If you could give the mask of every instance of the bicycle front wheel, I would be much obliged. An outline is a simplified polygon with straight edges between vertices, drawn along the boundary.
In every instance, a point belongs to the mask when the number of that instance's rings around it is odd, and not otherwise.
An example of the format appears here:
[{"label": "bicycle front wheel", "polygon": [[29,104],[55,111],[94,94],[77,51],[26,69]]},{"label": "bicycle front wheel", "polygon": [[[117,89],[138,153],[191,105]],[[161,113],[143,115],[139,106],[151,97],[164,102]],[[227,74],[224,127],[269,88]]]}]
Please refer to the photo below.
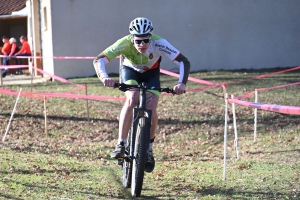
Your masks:
[{"label": "bicycle front wheel", "polygon": [[144,171],[147,153],[148,148],[150,140],[150,126],[149,119],[145,117],[141,117],[138,121],[135,144],[134,154],[135,158],[133,161],[131,190],[132,196],[139,197],[141,193],[143,183],[144,175]]},{"label": "bicycle front wheel", "polygon": [[123,181],[123,187],[126,188],[130,188],[131,186],[132,167],[132,159],[129,158],[131,142],[130,137],[131,139],[131,132],[130,130],[127,138],[127,142],[125,148],[125,157],[123,161],[123,167],[122,165],[123,171],[123,178],[122,183]]}]

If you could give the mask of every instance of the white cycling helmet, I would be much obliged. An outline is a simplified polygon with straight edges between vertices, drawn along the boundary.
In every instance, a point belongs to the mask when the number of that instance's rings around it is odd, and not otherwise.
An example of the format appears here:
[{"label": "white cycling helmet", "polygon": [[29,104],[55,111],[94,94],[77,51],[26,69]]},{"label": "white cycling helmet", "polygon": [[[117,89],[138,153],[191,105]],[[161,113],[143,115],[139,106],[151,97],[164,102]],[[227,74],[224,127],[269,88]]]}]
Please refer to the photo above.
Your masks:
[{"label": "white cycling helmet", "polygon": [[12,43],[16,43],[16,39],[12,37],[12,38],[9,39],[9,41],[12,45]]},{"label": "white cycling helmet", "polygon": [[141,35],[150,34],[152,32],[153,28],[152,23],[149,19],[143,17],[140,17],[136,18],[131,22],[129,26],[129,30],[130,34],[135,35]]}]

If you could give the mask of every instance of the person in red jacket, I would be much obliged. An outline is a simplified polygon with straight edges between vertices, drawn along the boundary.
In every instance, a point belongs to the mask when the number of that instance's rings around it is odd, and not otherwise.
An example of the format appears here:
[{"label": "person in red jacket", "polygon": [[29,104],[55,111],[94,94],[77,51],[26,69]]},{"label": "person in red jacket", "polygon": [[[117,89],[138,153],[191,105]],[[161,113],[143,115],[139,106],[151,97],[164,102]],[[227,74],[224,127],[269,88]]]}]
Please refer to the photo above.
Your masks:
[{"label": "person in red jacket", "polygon": [[[18,51],[19,53],[20,48],[19,48],[15,38],[14,39],[13,37],[9,39],[9,41],[11,45],[11,50],[9,56],[8,54],[10,60],[11,59],[15,59],[11,57],[16,54]],[[21,71],[17,69],[17,73],[19,71]]]},{"label": "person in red jacket", "polygon": [[[20,41],[22,44],[22,48],[14,55],[17,56],[31,56],[31,50],[27,40],[27,37],[26,36],[22,36],[20,37]],[[23,58],[21,59],[17,59],[17,63],[18,65],[22,65],[23,64],[22,60]],[[22,72],[23,71],[19,70],[15,73],[18,74],[22,74]]]},{"label": "person in red jacket", "polygon": [[[1,50],[3,55],[6,56],[8,56],[9,55],[11,50],[11,46],[9,42],[9,38],[6,36],[4,36],[3,35],[2,40],[4,44]],[[7,57],[3,57],[2,59],[2,63],[3,65],[7,65],[8,61],[8,58]],[[5,77],[7,73],[7,68],[5,68],[2,72],[2,77]]]},{"label": "person in red jacket", "polygon": [[10,57],[14,55],[18,52],[20,51],[20,49],[17,44],[16,39],[12,37],[12,38],[9,39],[9,41],[11,45],[11,50],[9,55],[8,56]]}]

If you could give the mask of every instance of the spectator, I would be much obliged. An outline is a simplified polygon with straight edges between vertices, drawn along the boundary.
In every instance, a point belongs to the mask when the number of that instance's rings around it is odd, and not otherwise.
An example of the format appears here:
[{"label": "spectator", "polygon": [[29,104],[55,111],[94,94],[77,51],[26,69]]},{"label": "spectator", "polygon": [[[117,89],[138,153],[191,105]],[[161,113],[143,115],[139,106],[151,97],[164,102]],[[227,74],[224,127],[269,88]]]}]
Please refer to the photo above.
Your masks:
[{"label": "spectator", "polygon": [[9,59],[11,60],[11,56],[12,56],[20,50],[16,42],[16,39],[12,37],[12,38],[9,39],[9,41],[11,45],[11,50],[9,56],[10,58]]},{"label": "spectator", "polygon": [[9,41],[11,45],[11,50],[9,56],[10,57],[14,55],[19,51],[20,51],[20,50],[16,42],[16,39],[12,37],[12,38],[9,39]]},{"label": "spectator", "polygon": [[[27,37],[26,36],[22,36],[20,37],[20,41],[22,44],[22,48],[14,55],[17,56],[31,56],[31,50],[27,40]],[[23,58],[21,59],[17,59],[17,63],[18,65],[22,65],[23,64],[22,60]],[[20,70],[15,73],[17,74],[22,74],[22,71]]]},{"label": "spectator", "polygon": [[[9,38],[6,36],[4,36],[3,35],[2,40],[4,44],[1,51],[3,52],[1,53],[5,56],[8,56],[10,54],[11,46],[9,42]],[[7,57],[3,57],[2,59],[2,63],[3,65],[7,65],[8,61],[8,58]],[[2,73],[2,77],[5,77],[7,73],[7,70],[9,69],[5,68]]]}]

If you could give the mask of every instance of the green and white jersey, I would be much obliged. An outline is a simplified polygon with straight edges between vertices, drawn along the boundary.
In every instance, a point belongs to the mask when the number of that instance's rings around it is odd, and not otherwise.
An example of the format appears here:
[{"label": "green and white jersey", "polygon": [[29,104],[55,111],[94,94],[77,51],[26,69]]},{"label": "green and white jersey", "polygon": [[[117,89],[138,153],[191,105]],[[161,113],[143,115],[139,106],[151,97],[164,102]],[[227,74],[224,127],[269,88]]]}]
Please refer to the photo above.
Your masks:
[{"label": "green and white jersey", "polygon": [[168,57],[171,61],[174,61],[176,57],[181,53],[166,40],[154,34],[152,34],[150,43],[148,48],[146,52],[142,54],[138,52],[132,43],[130,35],[125,36],[117,41],[112,45],[107,48],[102,52],[106,57],[110,61],[118,56],[123,55],[124,57],[123,65],[130,67],[141,73],[155,68],[159,65],[158,61],[160,57],[164,55],[164,56]]}]

